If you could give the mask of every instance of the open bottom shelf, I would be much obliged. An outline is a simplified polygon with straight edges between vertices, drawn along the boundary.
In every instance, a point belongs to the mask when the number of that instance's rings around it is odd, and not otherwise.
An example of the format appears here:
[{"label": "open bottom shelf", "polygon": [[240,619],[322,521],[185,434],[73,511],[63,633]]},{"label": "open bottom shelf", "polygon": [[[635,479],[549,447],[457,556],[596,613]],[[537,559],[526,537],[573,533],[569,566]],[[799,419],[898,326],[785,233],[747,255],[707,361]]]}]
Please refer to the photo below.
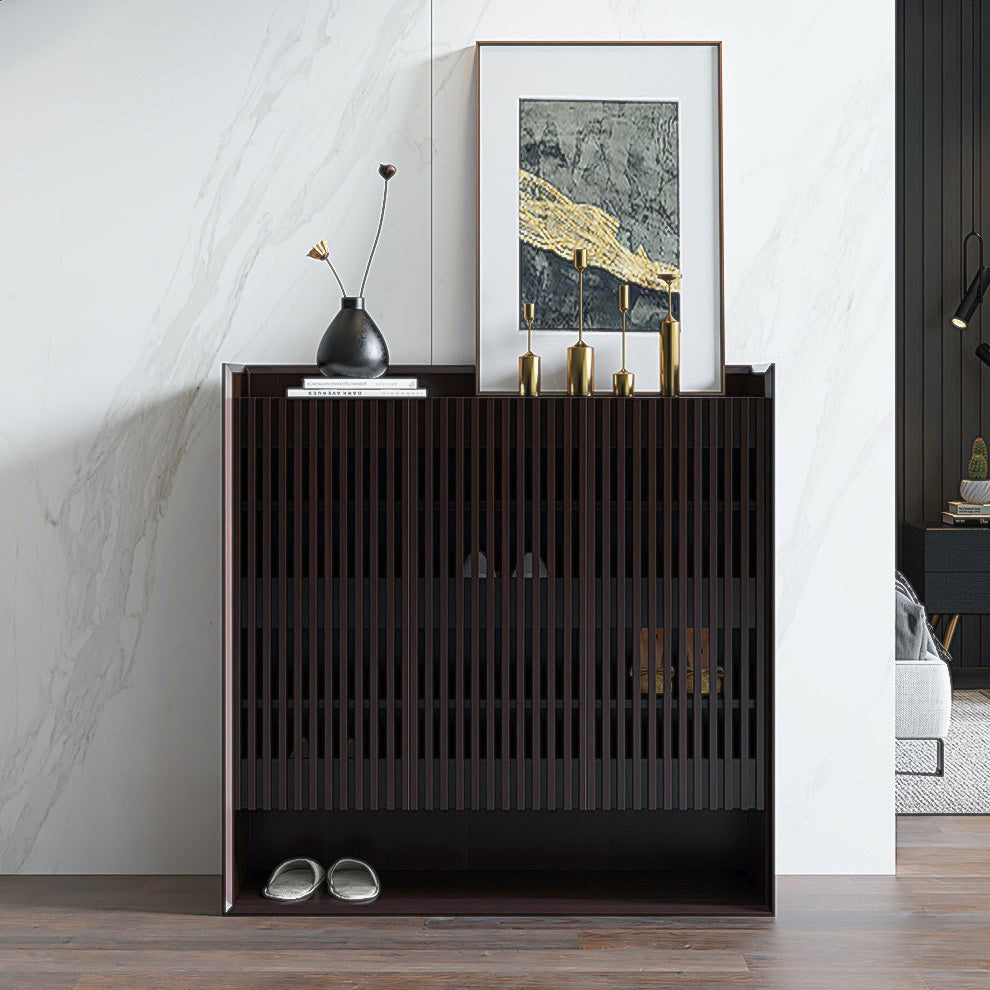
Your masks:
[{"label": "open bottom shelf", "polygon": [[252,878],[243,885],[230,914],[327,915],[628,915],[651,916],[688,915],[771,915],[767,905],[761,902],[754,878],[741,872],[697,872],[602,870],[500,870],[439,872],[424,870],[394,870],[381,873],[383,894],[374,905],[351,905],[332,898],[324,888],[307,901],[287,904],[262,898],[263,878]]}]

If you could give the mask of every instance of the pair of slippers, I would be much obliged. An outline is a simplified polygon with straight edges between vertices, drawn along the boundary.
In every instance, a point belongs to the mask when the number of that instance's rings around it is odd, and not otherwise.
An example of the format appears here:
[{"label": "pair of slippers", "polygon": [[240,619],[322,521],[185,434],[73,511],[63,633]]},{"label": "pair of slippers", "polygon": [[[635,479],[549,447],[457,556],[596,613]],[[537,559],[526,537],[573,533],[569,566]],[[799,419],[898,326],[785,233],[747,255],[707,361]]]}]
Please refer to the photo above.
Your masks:
[{"label": "pair of slippers", "polygon": [[312,896],[320,887],[325,879],[331,895],[340,900],[356,904],[370,904],[377,899],[381,891],[380,881],[374,869],[368,864],[360,860],[345,857],[338,860],[325,872],[322,866],[313,859],[302,857],[285,861],[275,869],[262,892],[266,898],[286,902],[300,902]]}]

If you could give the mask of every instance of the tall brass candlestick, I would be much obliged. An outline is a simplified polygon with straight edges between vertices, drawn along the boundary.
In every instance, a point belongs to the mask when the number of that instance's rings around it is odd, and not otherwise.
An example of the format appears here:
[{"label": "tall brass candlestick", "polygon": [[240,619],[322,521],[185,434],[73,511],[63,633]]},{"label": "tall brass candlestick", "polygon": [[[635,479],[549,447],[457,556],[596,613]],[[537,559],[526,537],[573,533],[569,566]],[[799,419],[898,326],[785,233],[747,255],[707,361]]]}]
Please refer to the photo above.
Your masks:
[{"label": "tall brass candlestick", "polygon": [[528,338],[528,348],[526,353],[519,357],[519,367],[518,378],[520,395],[528,397],[539,395],[541,386],[541,358],[532,352],[532,324],[535,317],[535,307],[534,303],[526,302],[524,306],[524,318],[527,324]]},{"label": "tall brass candlestick", "polygon": [[672,282],[679,276],[671,275],[660,276],[667,283],[668,316],[661,322],[660,359],[660,393],[665,396],[675,396],[680,394],[680,326],[678,321],[673,318],[672,307]]},{"label": "tall brass candlestick", "polygon": [[625,283],[619,286],[618,293],[618,306],[622,316],[622,366],[621,370],[613,374],[613,394],[617,396],[630,396],[634,394],[634,387],[635,375],[626,369],[626,315],[629,308],[629,285]]},{"label": "tall brass candlestick", "polygon": [[588,265],[586,248],[574,248],[574,266],[579,275],[579,341],[567,349],[567,394],[573,396],[591,396],[594,390],[594,349],[583,342],[583,274]]}]

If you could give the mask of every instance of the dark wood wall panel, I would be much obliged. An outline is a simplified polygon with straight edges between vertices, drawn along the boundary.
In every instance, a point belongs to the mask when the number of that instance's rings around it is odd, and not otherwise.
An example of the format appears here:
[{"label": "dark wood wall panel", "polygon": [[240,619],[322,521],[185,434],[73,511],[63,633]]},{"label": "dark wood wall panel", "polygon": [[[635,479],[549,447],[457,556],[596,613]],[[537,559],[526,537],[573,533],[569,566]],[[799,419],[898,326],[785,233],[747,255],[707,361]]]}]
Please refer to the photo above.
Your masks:
[{"label": "dark wood wall panel", "polygon": [[[990,199],[985,208],[980,189],[990,176],[990,127],[981,126],[989,81],[981,53],[990,53],[990,22],[979,0],[899,0],[897,16],[897,222],[896,367],[897,389],[897,512],[899,557],[901,524],[906,521],[938,521],[947,500],[958,497],[958,482],[965,472],[973,437],[990,429],[990,372],[974,355],[977,344],[984,340],[986,303],[963,333],[951,326],[950,319],[962,295],[961,240],[974,223],[990,239]],[[960,667],[990,667],[990,617],[964,617],[951,650]],[[971,70],[978,64],[979,80],[974,101]],[[971,193],[975,150],[976,197]],[[977,125],[975,148],[971,137],[974,118]],[[971,255],[970,272],[975,266],[975,252]]]}]

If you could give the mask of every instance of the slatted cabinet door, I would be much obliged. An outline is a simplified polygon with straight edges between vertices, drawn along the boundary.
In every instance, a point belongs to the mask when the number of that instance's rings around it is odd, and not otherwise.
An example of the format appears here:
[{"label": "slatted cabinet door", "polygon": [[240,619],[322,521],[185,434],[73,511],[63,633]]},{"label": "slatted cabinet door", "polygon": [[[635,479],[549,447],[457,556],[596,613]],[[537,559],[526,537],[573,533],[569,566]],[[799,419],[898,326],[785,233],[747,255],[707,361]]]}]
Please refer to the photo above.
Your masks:
[{"label": "slatted cabinet door", "polygon": [[231,709],[232,806],[236,810],[453,810],[460,811],[765,809],[767,800],[772,583],[772,399],[742,396],[722,398],[453,398],[317,401],[238,397],[229,404],[230,564],[238,576],[232,607]]}]

